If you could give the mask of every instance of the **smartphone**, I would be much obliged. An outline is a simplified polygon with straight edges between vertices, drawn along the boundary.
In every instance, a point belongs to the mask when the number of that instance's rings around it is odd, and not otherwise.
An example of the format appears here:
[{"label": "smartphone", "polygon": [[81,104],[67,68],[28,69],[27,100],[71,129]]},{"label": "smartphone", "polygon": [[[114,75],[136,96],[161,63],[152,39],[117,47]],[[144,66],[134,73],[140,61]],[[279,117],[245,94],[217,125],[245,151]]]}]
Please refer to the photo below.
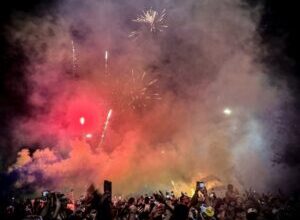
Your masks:
[{"label": "smartphone", "polygon": [[49,193],[49,191],[43,191],[42,194],[43,197],[47,197],[47,196]]},{"label": "smartphone", "polygon": [[200,189],[200,190],[204,188],[205,188],[205,183],[202,181],[197,181],[196,184],[196,189]]}]

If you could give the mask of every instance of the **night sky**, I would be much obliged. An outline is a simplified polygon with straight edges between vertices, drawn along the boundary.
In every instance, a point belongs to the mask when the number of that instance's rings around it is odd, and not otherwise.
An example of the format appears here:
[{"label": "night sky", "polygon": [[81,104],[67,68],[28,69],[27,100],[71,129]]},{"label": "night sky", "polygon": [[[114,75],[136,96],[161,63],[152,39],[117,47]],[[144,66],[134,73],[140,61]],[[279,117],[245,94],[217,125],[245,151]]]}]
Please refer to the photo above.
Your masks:
[{"label": "night sky", "polygon": [[[276,86],[277,82],[286,81],[292,94],[293,98],[283,109],[287,112],[287,117],[285,122],[289,125],[285,128],[288,135],[288,139],[285,149],[278,154],[274,153],[274,162],[283,164],[292,167],[296,167],[300,165],[300,134],[299,130],[300,118],[299,114],[300,104],[299,93],[300,95],[299,54],[298,55],[299,45],[299,16],[295,1],[264,0],[262,16],[258,29],[262,42],[271,52],[263,55],[263,61],[274,71],[273,82]],[[24,68],[28,62],[28,60],[20,44],[17,42],[12,45],[8,39],[7,29],[11,24],[14,15],[20,12],[31,15],[42,15],[46,13],[52,13],[53,7],[57,1],[47,1],[31,0],[21,1],[11,0],[1,6],[0,19],[0,113],[1,117],[0,124],[0,167],[2,187],[10,185],[13,181],[13,177],[7,177],[5,173],[8,167],[15,162],[18,150],[22,147],[20,143],[14,139],[14,135],[12,131],[14,123],[24,117],[30,117],[32,112],[28,110],[32,107],[27,100],[31,88],[29,88],[24,75]],[[40,143],[26,143],[32,152]],[[259,1],[257,0],[253,1],[247,0],[248,4],[252,7],[256,7]]]}]

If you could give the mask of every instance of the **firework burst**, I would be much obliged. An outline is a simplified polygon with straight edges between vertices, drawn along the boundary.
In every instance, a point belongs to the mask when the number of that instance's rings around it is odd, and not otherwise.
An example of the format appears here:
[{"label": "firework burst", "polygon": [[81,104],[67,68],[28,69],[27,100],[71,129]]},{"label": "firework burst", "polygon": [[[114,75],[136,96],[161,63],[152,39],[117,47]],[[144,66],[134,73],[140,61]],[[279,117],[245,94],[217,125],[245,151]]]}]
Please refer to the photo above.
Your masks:
[{"label": "firework burst", "polygon": [[139,23],[141,26],[138,30],[131,32],[129,36],[131,38],[137,38],[142,34],[145,29],[153,33],[163,32],[168,27],[166,23],[166,11],[165,9],[160,13],[152,9],[148,9],[150,10],[145,11],[140,15],[138,15],[136,19],[133,20],[133,22]]},{"label": "firework burst", "polygon": [[130,99],[131,99],[128,104],[133,110],[144,108],[148,106],[150,100],[160,100],[161,98],[159,93],[155,91],[156,83],[159,81],[156,79],[147,80],[146,73],[146,72],[141,73],[143,74],[135,74],[134,70],[132,70],[131,73],[130,92]]},{"label": "firework burst", "polygon": [[158,79],[154,79],[150,77],[144,72],[140,72],[136,73],[133,69],[129,74],[122,76],[125,78],[116,79],[111,99],[114,102],[111,104],[122,111],[125,111],[130,109],[135,111],[136,110],[141,110],[148,107],[155,100],[161,100],[161,97],[158,91],[157,92],[158,84],[157,86]]}]

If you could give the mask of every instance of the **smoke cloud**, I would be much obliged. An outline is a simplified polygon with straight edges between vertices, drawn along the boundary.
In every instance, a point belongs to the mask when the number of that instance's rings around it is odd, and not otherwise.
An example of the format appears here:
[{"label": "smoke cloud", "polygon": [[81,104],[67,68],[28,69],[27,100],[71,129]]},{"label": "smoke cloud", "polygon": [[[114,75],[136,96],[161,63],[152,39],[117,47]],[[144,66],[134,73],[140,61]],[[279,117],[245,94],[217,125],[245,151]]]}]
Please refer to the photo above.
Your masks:
[{"label": "smoke cloud", "polygon": [[[280,180],[279,173],[282,168],[272,163],[274,152],[271,147],[280,139],[284,145],[285,133],[278,134],[277,128],[283,125],[275,119],[282,117],[282,104],[290,97],[283,82],[280,88],[271,84],[272,74],[260,59],[266,48],[261,43],[257,28],[260,18],[260,8],[250,8],[241,0],[202,0],[178,1],[174,0],[152,1],[92,1],[69,0],[56,4],[54,12],[35,17],[22,14],[16,15],[8,34],[12,44],[17,43],[21,45],[28,60],[26,67],[26,81],[30,91],[28,101],[32,107],[30,116],[15,123],[14,136],[23,149],[19,152],[16,163],[11,165],[9,172],[16,171],[21,175],[17,187],[30,183],[40,187],[59,189],[72,188],[81,193],[90,183],[101,184],[104,179],[112,179],[115,193],[127,193],[179,187],[189,191],[196,180],[212,176],[224,185],[232,181],[240,187],[254,187],[259,191],[277,187]],[[166,9],[165,21],[168,27],[162,31],[152,32],[142,24],[133,21],[139,15],[151,8],[159,13]],[[104,144],[98,144],[109,109],[113,110],[107,129]],[[41,144],[34,152],[30,152],[27,148],[32,142]],[[130,33],[137,30],[141,32],[138,38],[129,38]],[[84,125],[79,124],[79,117],[85,117],[86,121]],[[88,133],[94,134],[90,140],[84,137]],[[109,52],[105,61],[105,51]]]}]

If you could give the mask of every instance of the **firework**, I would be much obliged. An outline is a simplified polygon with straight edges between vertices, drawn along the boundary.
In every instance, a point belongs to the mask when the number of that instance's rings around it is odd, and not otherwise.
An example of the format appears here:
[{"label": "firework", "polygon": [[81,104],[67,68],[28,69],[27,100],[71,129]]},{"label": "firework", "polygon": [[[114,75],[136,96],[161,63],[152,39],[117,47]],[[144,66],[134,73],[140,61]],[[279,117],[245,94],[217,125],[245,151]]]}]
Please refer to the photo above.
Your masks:
[{"label": "firework", "polygon": [[108,51],[106,49],[105,54],[105,63],[107,63],[108,59]]},{"label": "firework", "polygon": [[177,192],[177,189],[174,181],[172,179],[171,182],[173,189],[174,192]]},{"label": "firework", "polygon": [[157,90],[158,88],[158,79],[154,79],[152,78],[144,72],[135,72],[133,69],[132,71],[122,75],[121,78],[114,79],[114,84],[112,89],[111,98],[110,96],[111,104],[116,110],[117,108],[119,113],[124,112],[129,110],[138,111],[145,109],[147,107],[152,105],[154,100],[161,100],[161,96]]},{"label": "firework", "polygon": [[77,61],[76,50],[73,39],[71,42],[72,44],[72,71],[73,75],[76,75]]},{"label": "firework", "polygon": [[132,69],[131,74],[130,93],[130,100],[128,104],[133,110],[147,107],[147,100],[159,100],[161,99],[160,94],[156,92],[153,90],[155,86],[155,85],[158,81],[159,80],[155,79],[148,81],[146,79],[146,72],[141,73],[143,74],[138,74],[136,75]]},{"label": "firework", "polygon": [[99,146],[101,146],[104,142],[107,128],[112,114],[112,109],[110,109],[107,115],[106,121],[105,121],[102,132],[101,136],[101,140]]},{"label": "firework", "polygon": [[107,75],[108,71],[108,59],[109,53],[107,49],[105,52],[104,58],[105,60],[105,72]]},{"label": "firework", "polygon": [[79,120],[80,124],[83,125],[85,124],[85,118],[84,117],[80,117]]},{"label": "firework", "polygon": [[160,13],[152,9],[148,9],[150,10],[144,11],[140,16],[139,14],[135,20],[134,18],[133,22],[139,23],[141,25],[140,29],[131,32],[129,36],[131,38],[137,38],[142,34],[144,29],[145,29],[153,33],[163,32],[163,30],[169,27],[166,24],[166,11],[165,9]]},{"label": "firework", "polygon": [[89,133],[84,136],[89,139],[90,139],[94,136],[90,133]]},{"label": "firework", "polygon": [[175,188],[175,184],[173,180],[171,180],[171,185],[172,183],[173,188]]},{"label": "firework", "polygon": [[232,110],[228,108],[225,108],[223,111],[224,114],[229,116],[230,115],[232,114]]}]

